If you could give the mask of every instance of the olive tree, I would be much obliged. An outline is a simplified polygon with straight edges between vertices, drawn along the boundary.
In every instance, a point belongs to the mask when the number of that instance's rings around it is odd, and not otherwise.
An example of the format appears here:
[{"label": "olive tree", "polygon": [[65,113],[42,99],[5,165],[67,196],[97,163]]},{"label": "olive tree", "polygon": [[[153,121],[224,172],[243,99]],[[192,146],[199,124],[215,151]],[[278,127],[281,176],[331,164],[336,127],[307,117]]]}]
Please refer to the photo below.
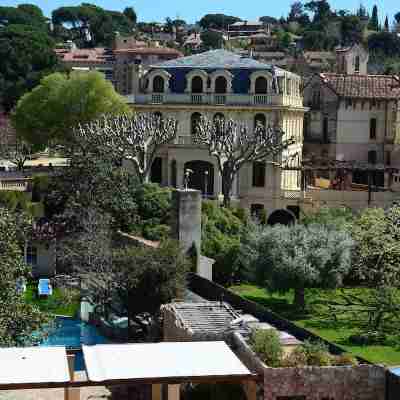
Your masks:
[{"label": "olive tree", "polygon": [[291,289],[295,290],[294,304],[300,309],[305,309],[305,288],[321,287],[326,288],[334,288],[341,285],[351,266],[351,251],[354,243],[348,233],[320,225],[311,225],[307,226],[301,225],[289,226],[277,225],[272,227],[267,227],[262,230],[256,229],[252,232],[242,249],[243,255],[243,261],[247,267],[251,279],[262,286],[275,290],[284,291]]},{"label": "olive tree", "polygon": [[230,201],[230,196],[233,183],[235,177],[243,166],[247,163],[258,162],[266,162],[270,157],[279,155],[285,149],[294,142],[292,138],[285,138],[285,134],[282,129],[275,127],[265,127],[258,123],[254,131],[250,131],[244,123],[230,119],[218,118],[212,120],[202,117],[197,124],[195,131],[195,139],[196,143],[207,147],[210,155],[217,160],[218,169],[222,177],[222,193],[224,197],[224,205],[229,207]]},{"label": "olive tree", "polygon": [[158,151],[162,146],[168,144],[176,137],[177,129],[177,121],[171,118],[165,119],[155,114],[145,113],[140,113],[130,116],[125,114],[117,117],[105,116],[95,121],[79,126],[75,131],[75,137],[77,142],[86,144],[89,151],[94,150],[111,154],[117,159],[123,159],[132,162],[136,174],[141,183],[148,182],[152,165]]}]

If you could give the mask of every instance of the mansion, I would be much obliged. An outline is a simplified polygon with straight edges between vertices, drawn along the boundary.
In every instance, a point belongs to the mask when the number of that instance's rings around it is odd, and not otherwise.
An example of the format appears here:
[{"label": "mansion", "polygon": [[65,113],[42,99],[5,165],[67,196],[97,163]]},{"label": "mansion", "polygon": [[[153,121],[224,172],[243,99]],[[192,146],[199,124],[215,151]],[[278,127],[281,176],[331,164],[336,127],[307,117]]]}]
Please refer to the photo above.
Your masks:
[{"label": "mansion", "polygon": [[[133,75],[132,94],[128,96],[128,101],[136,111],[153,113],[178,120],[178,131],[175,141],[162,149],[152,168],[152,181],[173,187],[183,187],[185,170],[192,170],[188,187],[200,190],[204,196],[211,198],[220,198],[222,184],[216,161],[209,153],[207,148],[195,144],[193,138],[197,124],[201,117],[231,119],[245,123],[251,132],[258,123],[268,126],[280,127],[288,138],[293,137],[296,141],[280,156],[282,160],[295,154],[302,154],[303,136],[303,117],[307,110],[303,105],[301,90],[301,78],[293,73],[223,50],[214,50],[199,54],[163,62],[144,69],[142,65],[137,65],[137,73]],[[268,216],[276,209],[288,209],[297,215],[299,211],[298,200],[291,194],[300,192],[301,176],[299,171],[284,171],[275,163],[269,163],[267,159],[265,163],[253,163],[242,168],[233,185],[232,197],[238,204],[259,213],[263,208]]]}]

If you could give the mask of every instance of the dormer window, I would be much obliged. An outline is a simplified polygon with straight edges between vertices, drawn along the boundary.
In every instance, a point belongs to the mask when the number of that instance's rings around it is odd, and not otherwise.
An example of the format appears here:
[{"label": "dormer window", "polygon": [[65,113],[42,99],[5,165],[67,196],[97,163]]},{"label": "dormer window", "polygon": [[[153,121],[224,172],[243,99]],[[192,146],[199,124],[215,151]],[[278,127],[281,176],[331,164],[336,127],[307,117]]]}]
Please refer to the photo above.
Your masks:
[{"label": "dormer window", "polygon": [[273,87],[272,82],[273,81],[271,73],[268,71],[254,71],[250,76],[250,88],[249,92],[252,94],[259,95],[263,95],[268,94],[271,88]]},{"label": "dormer window", "polygon": [[215,93],[218,94],[226,94],[227,92],[227,81],[225,77],[223,76],[218,76],[215,81]]},{"label": "dormer window", "polygon": [[210,89],[212,93],[224,95],[232,92],[232,85],[233,75],[227,70],[217,70],[210,74]]},{"label": "dormer window", "polygon": [[158,94],[169,93],[170,89],[169,87],[169,83],[171,76],[166,70],[159,69],[155,69],[151,71],[146,75],[146,80],[148,81],[147,92]]},{"label": "dormer window", "polygon": [[202,94],[207,92],[208,82],[208,75],[206,71],[200,69],[196,69],[190,71],[186,76],[186,85],[185,92],[195,94]]},{"label": "dormer window", "polygon": [[200,76],[196,76],[192,78],[191,87],[191,92],[199,94],[204,92],[203,85],[203,80]]},{"label": "dormer window", "polygon": [[153,82],[153,92],[156,93],[164,93],[165,91],[165,82],[163,77],[159,75],[158,75],[154,77]]},{"label": "dormer window", "polygon": [[267,94],[268,92],[268,81],[265,77],[259,76],[255,81],[255,94]]}]

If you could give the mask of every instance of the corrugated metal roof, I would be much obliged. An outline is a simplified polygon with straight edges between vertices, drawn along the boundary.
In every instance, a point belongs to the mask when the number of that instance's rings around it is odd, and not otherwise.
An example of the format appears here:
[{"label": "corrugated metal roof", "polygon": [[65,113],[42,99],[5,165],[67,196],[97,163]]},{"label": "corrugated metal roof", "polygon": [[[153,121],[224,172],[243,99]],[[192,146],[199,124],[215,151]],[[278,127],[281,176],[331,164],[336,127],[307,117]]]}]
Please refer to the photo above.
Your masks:
[{"label": "corrugated metal roof", "polygon": [[183,378],[188,379],[214,377],[251,376],[251,373],[223,341],[219,342],[171,342],[136,344],[126,344],[83,346],[83,353],[89,380],[93,382],[99,382],[116,380],[165,379]]},{"label": "corrugated metal roof", "polygon": [[194,333],[222,333],[231,327],[230,326],[232,321],[240,317],[240,314],[235,311],[229,304],[222,302],[213,302],[195,303],[184,302],[180,303],[171,303],[162,307],[171,308],[184,327],[190,330]]}]

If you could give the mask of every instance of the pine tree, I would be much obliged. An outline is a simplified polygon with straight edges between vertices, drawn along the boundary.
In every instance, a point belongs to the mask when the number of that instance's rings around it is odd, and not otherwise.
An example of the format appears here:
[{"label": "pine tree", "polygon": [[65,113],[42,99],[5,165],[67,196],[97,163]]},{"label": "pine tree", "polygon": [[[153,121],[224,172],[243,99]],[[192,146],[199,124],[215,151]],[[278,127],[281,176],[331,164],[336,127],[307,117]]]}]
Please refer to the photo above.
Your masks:
[{"label": "pine tree", "polygon": [[377,31],[379,30],[379,26],[378,11],[377,5],[374,5],[372,12],[372,15],[369,24],[369,29]]}]

